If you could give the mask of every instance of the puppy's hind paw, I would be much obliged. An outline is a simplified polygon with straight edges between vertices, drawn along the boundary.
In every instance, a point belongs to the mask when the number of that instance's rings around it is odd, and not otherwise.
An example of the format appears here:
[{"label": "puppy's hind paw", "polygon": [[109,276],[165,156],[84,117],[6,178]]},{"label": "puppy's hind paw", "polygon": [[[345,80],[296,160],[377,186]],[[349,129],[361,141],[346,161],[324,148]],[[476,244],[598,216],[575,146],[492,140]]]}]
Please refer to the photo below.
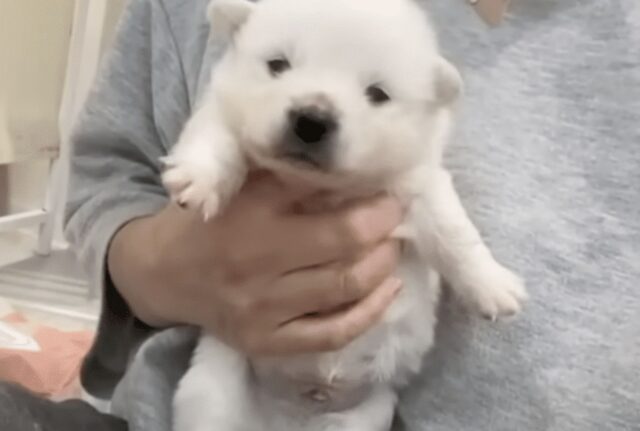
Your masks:
[{"label": "puppy's hind paw", "polygon": [[458,291],[462,293],[463,299],[469,307],[476,311],[485,318],[494,321],[502,317],[508,317],[517,314],[528,297],[524,283],[520,277],[496,262],[479,268],[467,275],[466,286],[458,286]]}]

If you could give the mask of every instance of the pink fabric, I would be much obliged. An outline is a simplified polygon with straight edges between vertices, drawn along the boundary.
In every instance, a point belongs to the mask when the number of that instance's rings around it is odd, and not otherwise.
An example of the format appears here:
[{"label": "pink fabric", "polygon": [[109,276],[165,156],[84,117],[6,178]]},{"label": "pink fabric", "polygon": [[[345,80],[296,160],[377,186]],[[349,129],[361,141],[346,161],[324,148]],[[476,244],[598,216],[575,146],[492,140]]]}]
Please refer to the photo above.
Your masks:
[{"label": "pink fabric", "polygon": [[53,399],[58,400],[80,396],[79,373],[82,360],[90,348],[94,335],[93,331],[66,332],[32,322],[19,313],[11,313],[0,320],[23,334],[32,336],[40,346],[40,351],[34,352],[0,348],[0,380],[19,384],[38,394]]}]

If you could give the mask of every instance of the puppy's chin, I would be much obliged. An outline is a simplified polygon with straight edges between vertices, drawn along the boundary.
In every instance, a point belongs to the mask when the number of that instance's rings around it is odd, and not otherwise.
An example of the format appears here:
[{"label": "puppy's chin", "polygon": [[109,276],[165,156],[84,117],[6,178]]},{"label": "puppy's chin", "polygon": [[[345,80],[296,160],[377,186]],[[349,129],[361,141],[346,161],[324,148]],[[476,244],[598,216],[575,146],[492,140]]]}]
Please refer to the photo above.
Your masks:
[{"label": "puppy's chin", "polygon": [[320,168],[314,163],[299,158],[266,156],[254,159],[258,165],[272,172],[282,181],[286,184],[290,184],[298,186],[303,185],[307,187],[319,189],[340,189],[348,187],[350,181],[342,175]]},{"label": "puppy's chin", "polygon": [[356,187],[359,182],[354,176],[328,169],[319,167],[317,164],[299,157],[289,157],[286,155],[276,155],[270,151],[261,149],[257,145],[250,148],[246,148],[246,153],[250,160],[251,164],[260,169],[263,169],[271,172],[279,178],[283,183],[298,187],[321,190],[347,190]]}]

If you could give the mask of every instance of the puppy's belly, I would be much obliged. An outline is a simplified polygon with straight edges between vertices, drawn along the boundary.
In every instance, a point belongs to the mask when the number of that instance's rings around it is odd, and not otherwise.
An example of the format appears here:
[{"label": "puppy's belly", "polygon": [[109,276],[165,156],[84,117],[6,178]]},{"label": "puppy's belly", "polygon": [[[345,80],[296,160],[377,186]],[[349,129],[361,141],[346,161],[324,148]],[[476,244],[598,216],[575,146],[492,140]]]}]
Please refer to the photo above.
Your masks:
[{"label": "puppy's belly", "polygon": [[405,258],[401,264],[397,274],[404,282],[404,288],[387,312],[381,322],[342,350],[328,353],[303,355],[285,358],[261,359],[252,363],[257,381],[264,391],[278,398],[288,398],[301,400],[312,406],[323,405],[323,410],[340,411],[357,404],[368,394],[372,386],[380,385],[403,386],[411,376],[419,371],[425,354],[432,347],[436,320],[436,312],[440,291],[439,276],[416,259]]}]

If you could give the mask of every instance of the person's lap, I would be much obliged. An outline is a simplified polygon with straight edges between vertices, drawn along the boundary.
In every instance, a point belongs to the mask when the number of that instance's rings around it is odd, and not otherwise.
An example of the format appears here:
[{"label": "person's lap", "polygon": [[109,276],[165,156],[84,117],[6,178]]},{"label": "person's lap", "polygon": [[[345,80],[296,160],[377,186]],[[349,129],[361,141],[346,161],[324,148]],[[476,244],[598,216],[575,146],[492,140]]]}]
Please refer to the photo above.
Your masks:
[{"label": "person's lap", "polygon": [[172,328],[156,334],[142,345],[124,378],[117,387],[111,403],[111,410],[114,414],[127,420],[130,431],[170,431],[172,420],[172,398],[179,381],[189,366],[191,355],[197,341],[198,331],[190,328]]},{"label": "person's lap", "polygon": [[171,400],[180,378],[186,370],[199,332],[186,328],[175,328],[159,333],[152,337],[142,346],[123,379],[118,386],[111,403],[111,414],[102,413],[85,401],[71,400],[59,403],[55,403],[31,393],[25,389],[13,384],[0,382],[0,431],[115,431],[138,430],[171,431]]}]

